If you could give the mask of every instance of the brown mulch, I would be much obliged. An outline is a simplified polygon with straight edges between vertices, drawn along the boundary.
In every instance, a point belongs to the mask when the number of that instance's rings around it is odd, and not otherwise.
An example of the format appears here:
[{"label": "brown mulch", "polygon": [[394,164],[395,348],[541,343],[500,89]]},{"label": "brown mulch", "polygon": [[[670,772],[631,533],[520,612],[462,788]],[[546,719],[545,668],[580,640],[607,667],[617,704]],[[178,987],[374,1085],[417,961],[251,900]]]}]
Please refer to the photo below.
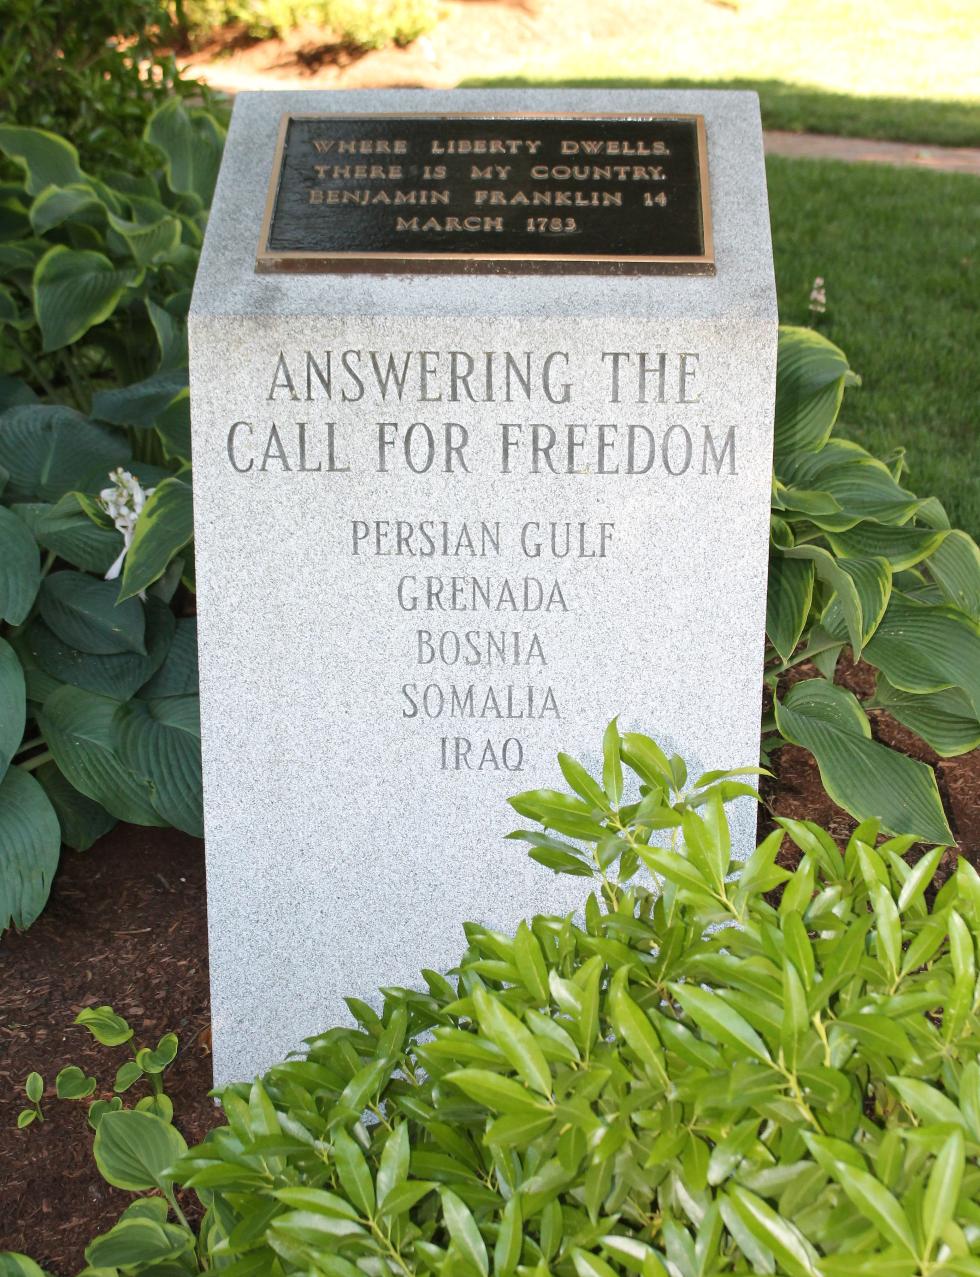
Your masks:
[{"label": "brown mulch", "polygon": [[[165,1075],[165,1089],[174,1102],[176,1122],[189,1143],[199,1142],[220,1117],[208,1093],[211,1086],[209,988],[203,843],[180,832],[123,825],[116,828],[93,849],[81,854],[64,849],[48,908],[28,932],[5,936],[0,956],[0,1248],[24,1252],[55,1273],[68,1277],[84,1266],[83,1249],[93,1236],[110,1228],[133,1195],[108,1186],[95,1168],[86,1102],[57,1101],[53,1092],[58,1069],[72,1062],[99,1080],[98,1095],[109,1098],[117,1067],[129,1057],[127,1047],[105,1048],[72,1022],[81,1006],[109,1004],[131,1022],[137,1045],[155,1045],[163,1032],[176,1031],[181,1042],[177,1059]],[[25,1104],[22,1083],[32,1069],[45,1079],[44,1121],[19,1132],[15,1127],[18,1112]],[[141,1082],[125,1097],[129,1103],[147,1090]]]},{"label": "brown mulch", "polygon": [[[53,1099],[55,1073],[66,1063],[75,1063],[99,1080],[99,1094],[109,1096],[115,1072],[127,1050],[104,1048],[71,1022],[80,1007],[109,1003],[134,1026],[138,1045],[154,1045],[163,1032],[176,1031],[182,1048],[166,1076],[166,1089],[174,1101],[176,1122],[190,1144],[197,1142],[221,1119],[207,1093],[211,1082],[203,844],[176,831],[120,826],[87,854],[64,852],[48,908],[29,932],[5,938],[0,955],[0,1248],[26,1252],[59,1277],[69,1277],[84,1265],[83,1250],[90,1238],[112,1226],[131,1197],[104,1184],[94,1165],[85,1105]],[[855,826],[853,820],[825,796],[815,762],[803,751],[789,745],[775,754],[773,779],[762,788],[768,808],[760,808],[760,835],[773,827],[771,812],[819,822],[842,844]],[[980,753],[938,763],[939,785],[960,852],[980,868]],[[45,1123],[15,1130],[25,1076],[35,1068],[46,1080]],[[933,765],[938,760],[921,741],[880,711],[870,711],[876,737]],[[861,696],[870,692],[867,670],[842,667],[840,680]],[[938,877],[947,876],[957,856],[952,850],[940,866]]]}]

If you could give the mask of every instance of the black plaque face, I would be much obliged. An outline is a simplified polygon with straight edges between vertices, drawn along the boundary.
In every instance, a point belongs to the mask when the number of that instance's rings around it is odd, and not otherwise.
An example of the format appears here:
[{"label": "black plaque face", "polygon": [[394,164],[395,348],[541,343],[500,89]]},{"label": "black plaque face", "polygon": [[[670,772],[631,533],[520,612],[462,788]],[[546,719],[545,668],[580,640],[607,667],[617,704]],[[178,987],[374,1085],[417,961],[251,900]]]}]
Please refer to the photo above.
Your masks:
[{"label": "black plaque face", "polygon": [[446,273],[496,272],[714,274],[704,121],[701,116],[441,115],[284,116],[256,266],[258,271],[331,272],[364,271]]}]

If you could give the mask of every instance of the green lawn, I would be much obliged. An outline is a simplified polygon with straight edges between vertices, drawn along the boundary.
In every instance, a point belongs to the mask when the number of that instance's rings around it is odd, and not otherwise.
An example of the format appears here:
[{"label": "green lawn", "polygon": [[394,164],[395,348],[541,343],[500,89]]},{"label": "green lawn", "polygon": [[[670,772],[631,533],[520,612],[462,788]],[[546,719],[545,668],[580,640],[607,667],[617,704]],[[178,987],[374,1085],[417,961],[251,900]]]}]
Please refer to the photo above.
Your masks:
[{"label": "green lawn", "polygon": [[829,304],[819,330],[842,347],[864,385],[847,393],[842,414],[843,432],[880,455],[900,445],[908,448],[908,486],[919,494],[940,496],[953,522],[976,535],[980,529],[980,344],[977,339],[979,179],[964,176],[869,165],[770,158],[767,163],[780,313],[784,323],[807,323],[809,290],[816,274],[825,277]]},{"label": "green lawn", "polygon": [[602,78],[572,75],[567,78],[540,78],[517,77],[465,80],[463,86],[578,88],[683,88],[755,90],[759,95],[764,128],[947,146],[980,146],[980,104],[971,100],[940,99],[934,100],[887,96],[857,96],[812,86],[782,82],[778,80],[740,77],[714,80],[671,77],[611,76]]},{"label": "green lawn", "polygon": [[977,68],[980,64],[980,24],[976,0],[894,0],[875,6],[864,0],[651,0],[643,5],[620,4],[624,20],[595,24],[586,37],[539,49],[531,42],[507,80],[495,79],[493,84],[610,87],[694,84],[757,89],[767,127],[954,145],[980,145],[980,100],[977,96]]}]

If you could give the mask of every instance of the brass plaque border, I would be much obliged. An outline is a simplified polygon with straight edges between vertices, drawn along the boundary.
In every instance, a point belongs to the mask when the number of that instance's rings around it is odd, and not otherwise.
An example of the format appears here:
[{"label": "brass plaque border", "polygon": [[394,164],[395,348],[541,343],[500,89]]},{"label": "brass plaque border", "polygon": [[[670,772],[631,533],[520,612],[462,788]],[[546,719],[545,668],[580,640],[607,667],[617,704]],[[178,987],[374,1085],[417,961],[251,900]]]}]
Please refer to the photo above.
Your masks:
[{"label": "brass plaque border", "polygon": [[[336,274],[340,273],[423,274],[568,274],[713,276],[716,272],[713,237],[705,120],[703,115],[680,113],[453,112],[285,113],[281,117],[255,263],[256,273]],[[288,127],[291,120],[417,120],[470,120],[501,121],[520,120],[598,120],[630,122],[696,121],[699,167],[700,201],[704,251],[701,256],[483,253],[449,252],[396,252],[269,250],[268,241],[283,170],[282,162]]]}]

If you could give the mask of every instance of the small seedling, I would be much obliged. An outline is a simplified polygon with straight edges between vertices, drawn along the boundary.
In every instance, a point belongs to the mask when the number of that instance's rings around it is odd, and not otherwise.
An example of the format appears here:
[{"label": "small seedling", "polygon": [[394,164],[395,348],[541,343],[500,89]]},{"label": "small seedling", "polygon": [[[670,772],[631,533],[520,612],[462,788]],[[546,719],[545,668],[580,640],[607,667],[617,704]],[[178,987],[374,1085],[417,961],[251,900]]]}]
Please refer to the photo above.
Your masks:
[{"label": "small seedling", "polygon": [[23,1108],[18,1115],[17,1122],[18,1129],[24,1129],[36,1121],[43,1121],[44,1119],[40,1103],[44,1090],[44,1082],[42,1077],[37,1071],[32,1071],[28,1076],[25,1082],[24,1091],[31,1106]]}]

